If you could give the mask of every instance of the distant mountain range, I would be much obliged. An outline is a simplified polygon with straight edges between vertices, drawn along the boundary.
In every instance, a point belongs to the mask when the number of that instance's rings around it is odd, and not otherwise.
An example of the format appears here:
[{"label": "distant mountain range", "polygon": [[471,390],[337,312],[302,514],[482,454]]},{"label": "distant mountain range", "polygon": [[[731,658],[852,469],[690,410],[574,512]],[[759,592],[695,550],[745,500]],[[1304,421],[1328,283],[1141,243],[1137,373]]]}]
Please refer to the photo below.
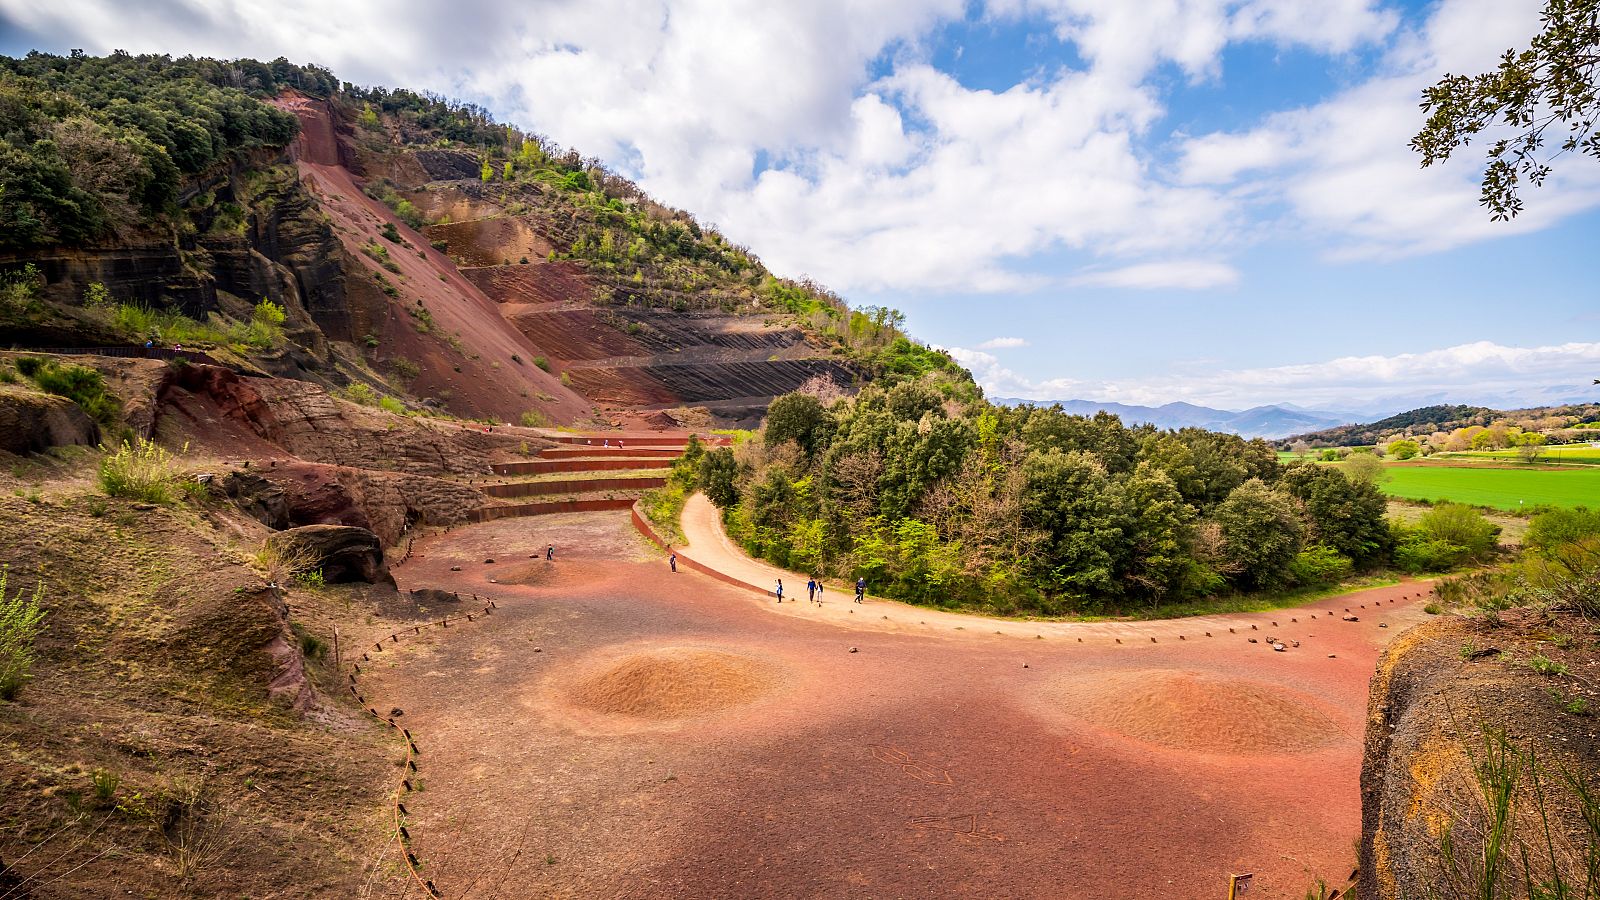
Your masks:
[{"label": "distant mountain range", "polygon": [[998,404],[1047,406],[1059,404],[1067,413],[1088,416],[1100,411],[1116,414],[1128,425],[1148,423],[1160,428],[1198,427],[1216,431],[1234,433],[1247,438],[1259,437],[1273,439],[1368,420],[1373,417],[1359,414],[1301,408],[1291,404],[1266,405],[1238,411],[1209,408],[1184,402],[1174,402],[1155,407],[1076,399],[1070,400],[1035,400],[996,397],[991,399]]}]

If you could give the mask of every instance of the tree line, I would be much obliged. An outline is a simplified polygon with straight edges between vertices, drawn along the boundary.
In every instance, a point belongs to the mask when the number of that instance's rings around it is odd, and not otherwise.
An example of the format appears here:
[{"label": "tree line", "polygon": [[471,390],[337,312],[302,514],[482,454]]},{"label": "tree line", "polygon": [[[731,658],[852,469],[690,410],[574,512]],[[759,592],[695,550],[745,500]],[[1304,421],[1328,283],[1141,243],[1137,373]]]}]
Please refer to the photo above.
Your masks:
[{"label": "tree line", "polygon": [[853,397],[820,398],[815,392],[796,392],[775,399],[762,429],[733,449],[692,446],[673,471],[676,490],[702,489],[721,510],[728,532],[751,553],[802,572],[849,580],[862,576],[874,592],[909,601],[1007,614],[1093,613],[1217,596],[1334,583],[1355,572],[1391,565],[1417,570],[1441,569],[1494,552],[1496,528],[1465,507],[1442,507],[1411,527],[1387,522],[1385,499],[1370,476],[1312,464],[1281,465],[1267,442],[1193,428],[1126,427],[1116,415],[1072,416],[1057,407],[1010,407],[987,404],[970,380],[942,370],[890,384],[871,383]]}]

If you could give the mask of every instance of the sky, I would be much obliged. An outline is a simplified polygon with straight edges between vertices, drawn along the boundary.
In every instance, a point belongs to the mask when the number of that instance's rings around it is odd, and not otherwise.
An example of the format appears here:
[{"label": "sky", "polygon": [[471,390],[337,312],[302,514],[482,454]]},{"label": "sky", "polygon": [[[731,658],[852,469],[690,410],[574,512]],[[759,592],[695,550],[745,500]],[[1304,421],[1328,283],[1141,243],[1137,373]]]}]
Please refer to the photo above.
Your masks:
[{"label": "sky", "polygon": [[1482,146],[1425,170],[1406,143],[1421,126],[1420,91],[1446,73],[1479,73],[1538,30],[1538,0],[1142,0],[821,0],[776,4],[754,0],[455,0],[344,0],[335,18],[321,0],[0,0],[0,53],[124,50],[317,62],[349,82],[427,89],[482,104],[507,121],[595,157],[752,249],[778,274],[815,277],[857,305],[883,304],[905,311],[913,336],[951,351],[993,396],[1154,404],[1179,400],[1234,410],[1274,402],[1341,411],[1392,411],[1429,401],[1507,406],[1589,397],[1600,356],[1600,162],[1566,156],[1516,220],[1495,224],[1478,204]]}]

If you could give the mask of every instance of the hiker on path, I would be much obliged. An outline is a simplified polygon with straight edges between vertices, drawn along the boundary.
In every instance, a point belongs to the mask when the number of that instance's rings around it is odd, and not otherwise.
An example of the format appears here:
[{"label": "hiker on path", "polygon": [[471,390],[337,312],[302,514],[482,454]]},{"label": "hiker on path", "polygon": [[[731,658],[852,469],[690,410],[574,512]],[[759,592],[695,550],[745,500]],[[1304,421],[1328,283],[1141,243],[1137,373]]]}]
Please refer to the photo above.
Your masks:
[{"label": "hiker on path", "polygon": [[553,543],[547,546],[546,557],[547,561],[553,561],[554,548]]},{"label": "hiker on path", "polygon": [[670,555],[669,562],[672,572],[676,574],[677,557],[674,551]]},{"label": "hiker on path", "polygon": [[777,579],[775,589],[775,593],[778,603],[781,604],[783,597],[783,585],[781,579]]},{"label": "hiker on path", "polygon": [[605,439],[603,443],[604,448],[609,448],[610,444],[609,439]]},{"label": "hiker on path", "polygon": [[807,587],[808,591],[808,599],[811,603],[816,601],[817,584],[814,578],[808,581]]},{"label": "hiker on path", "polygon": [[864,595],[866,588],[864,577],[858,577],[855,587],[855,603],[860,604],[864,602]]},{"label": "hiker on path", "polygon": [[824,592],[824,588],[822,580],[820,576],[815,576],[816,588],[818,597],[820,598]]}]

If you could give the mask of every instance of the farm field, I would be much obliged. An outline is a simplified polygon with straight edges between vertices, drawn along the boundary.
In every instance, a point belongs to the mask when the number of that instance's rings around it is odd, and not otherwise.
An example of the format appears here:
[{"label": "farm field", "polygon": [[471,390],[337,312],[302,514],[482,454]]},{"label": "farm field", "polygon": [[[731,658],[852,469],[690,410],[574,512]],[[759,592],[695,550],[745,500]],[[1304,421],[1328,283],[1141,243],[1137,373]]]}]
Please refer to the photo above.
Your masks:
[{"label": "farm field", "polygon": [[[1544,454],[1539,461],[1539,465],[1555,464],[1576,465],[1600,465],[1600,447],[1585,445],[1560,445],[1546,448]],[[1458,460],[1470,460],[1512,462],[1520,463],[1521,459],[1519,451],[1512,449],[1489,451],[1466,451],[1437,454],[1435,458]]]},{"label": "farm field", "polygon": [[1515,510],[1522,506],[1545,504],[1569,508],[1579,506],[1600,507],[1600,468],[1496,468],[1467,465],[1400,465],[1387,467],[1381,489],[1390,496],[1416,500],[1450,500],[1473,505]]}]

